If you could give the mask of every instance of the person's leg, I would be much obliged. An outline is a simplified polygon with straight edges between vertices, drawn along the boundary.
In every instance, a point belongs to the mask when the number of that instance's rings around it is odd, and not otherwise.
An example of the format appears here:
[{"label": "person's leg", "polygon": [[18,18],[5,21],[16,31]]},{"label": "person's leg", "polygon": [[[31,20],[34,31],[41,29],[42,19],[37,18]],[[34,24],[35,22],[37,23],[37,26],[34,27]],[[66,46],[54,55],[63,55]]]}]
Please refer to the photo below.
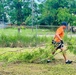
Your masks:
[{"label": "person's leg", "polygon": [[60,48],[60,44],[55,44],[55,48],[52,53],[52,55],[54,55],[56,51]]},{"label": "person's leg", "polygon": [[55,48],[52,53],[54,55],[57,50],[57,48]]},{"label": "person's leg", "polygon": [[67,61],[67,58],[65,50],[62,48],[61,49],[65,62]]},{"label": "person's leg", "polygon": [[55,60],[54,57],[54,55],[57,50],[57,48],[55,48],[52,53],[51,59],[50,61],[50,58],[48,58],[47,63],[50,63],[51,61],[51,60]]},{"label": "person's leg", "polygon": [[61,49],[62,53],[66,64],[71,64],[73,62],[69,60],[67,58],[66,52],[62,47]]}]

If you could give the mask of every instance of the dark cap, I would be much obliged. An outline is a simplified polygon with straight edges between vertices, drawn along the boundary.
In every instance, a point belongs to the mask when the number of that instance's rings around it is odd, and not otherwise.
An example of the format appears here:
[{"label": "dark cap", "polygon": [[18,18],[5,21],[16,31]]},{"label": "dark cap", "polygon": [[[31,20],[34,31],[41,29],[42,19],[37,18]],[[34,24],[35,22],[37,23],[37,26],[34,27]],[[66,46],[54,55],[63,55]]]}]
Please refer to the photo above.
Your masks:
[{"label": "dark cap", "polygon": [[61,25],[68,26],[68,23],[66,22],[62,22]]}]

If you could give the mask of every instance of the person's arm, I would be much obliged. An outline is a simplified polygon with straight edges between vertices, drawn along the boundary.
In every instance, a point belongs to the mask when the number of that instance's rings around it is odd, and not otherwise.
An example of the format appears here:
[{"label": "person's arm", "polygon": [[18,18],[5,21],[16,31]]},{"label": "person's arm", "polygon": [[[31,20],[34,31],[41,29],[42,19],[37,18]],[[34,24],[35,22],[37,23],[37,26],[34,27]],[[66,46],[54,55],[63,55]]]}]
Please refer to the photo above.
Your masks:
[{"label": "person's arm", "polygon": [[56,34],[56,36],[61,40],[59,41],[63,44],[64,43],[62,39],[59,35],[60,34]]},{"label": "person's arm", "polygon": [[63,39],[59,36],[60,35],[56,33],[55,36],[56,36],[61,40]]}]

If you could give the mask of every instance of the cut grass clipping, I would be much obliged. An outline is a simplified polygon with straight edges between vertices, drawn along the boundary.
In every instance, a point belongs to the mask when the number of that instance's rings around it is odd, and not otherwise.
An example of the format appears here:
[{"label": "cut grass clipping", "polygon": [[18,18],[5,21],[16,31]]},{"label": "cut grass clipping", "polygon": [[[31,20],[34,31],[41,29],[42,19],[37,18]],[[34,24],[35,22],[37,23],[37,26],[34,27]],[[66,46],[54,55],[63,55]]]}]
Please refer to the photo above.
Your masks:
[{"label": "cut grass clipping", "polygon": [[46,61],[49,57],[51,60],[52,56],[51,53],[51,49],[47,47],[43,48],[39,48],[29,49],[31,50],[27,49],[22,49],[14,51],[9,51],[1,53],[0,54],[0,59],[1,61],[10,62],[18,62],[16,61],[26,62],[33,63],[31,62],[36,63],[42,63],[46,62]]}]

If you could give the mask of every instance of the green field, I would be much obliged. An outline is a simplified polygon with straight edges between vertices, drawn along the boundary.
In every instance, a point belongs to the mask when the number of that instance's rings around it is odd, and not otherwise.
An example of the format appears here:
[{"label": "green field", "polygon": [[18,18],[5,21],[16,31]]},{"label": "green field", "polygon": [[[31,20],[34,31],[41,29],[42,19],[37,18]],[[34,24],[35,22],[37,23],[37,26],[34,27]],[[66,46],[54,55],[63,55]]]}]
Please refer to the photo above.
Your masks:
[{"label": "green field", "polygon": [[[65,64],[64,60],[61,53],[59,53],[55,56],[55,60],[51,61],[52,62],[48,64],[45,62],[36,62],[37,59],[37,61],[47,57],[50,56],[51,50],[53,50],[51,43],[52,37],[44,37],[46,36],[40,37],[36,37],[36,34],[43,35],[51,34],[49,35],[56,33],[53,31],[48,30],[50,29],[40,29],[36,30],[35,28],[32,32],[32,29],[21,29],[21,31],[18,35],[18,31],[17,28],[9,28],[5,29],[0,29],[0,75],[76,75],[76,55],[73,54],[76,54],[76,48],[75,44],[76,46],[75,38],[68,38],[66,35],[64,39],[65,40],[69,47],[68,46],[67,56],[68,54],[68,59],[72,60],[74,62],[71,64]],[[26,35],[30,35],[30,37],[28,36]],[[35,63],[34,61],[35,59]]]},{"label": "green field", "polygon": [[[69,52],[67,52],[68,54],[69,59],[73,60],[74,62],[71,64],[65,64],[65,63],[61,54],[62,53],[60,53],[55,56],[55,60],[48,64],[46,63],[39,64],[35,63],[31,63],[21,62],[20,61],[7,63],[2,61],[0,61],[0,75],[76,75],[76,56],[73,54]],[[5,52],[13,50],[14,51],[21,49],[22,48],[0,48],[0,54]]]},{"label": "green field", "polygon": [[0,66],[0,74],[3,75],[76,75],[76,65],[74,64],[70,65],[60,64],[61,63],[55,64],[56,63],[52,64],[54,63],[46,64],[36,64],[22,63],[17,63],[13,64],[9,64],[5,66],[1,65]]},{"label": "green field", "polygon": [[[49,29],[33,29],[33,30],[30,28],[24,28],[26,29],[21,29],[20,34],[23,35],[49,35],[47,34],[51,35],[49,34],[54,34],[54,31],[52,31]],[[3,34],[1,33],[8,35],[17,35],[18,33],[18,29],[16,28],[8,28],[4,29],[0,29],[0,34]]]},{"label": "green field", "polygon": [[[23,36],[31,36],[35,35],[35,36],[39,35],[42,36],[40,35],[49,36],[47,35],[51,36],[49,35],[54,35],[57,28],[58,27],[52,27],[48,29],[49,28],[32,28],[34,29],[30,28],[26,27],[28,28],[21,28],[20,33],[19,34]],[[0,35],[3,34],[8,35],[6,36],[11,35],[13,36],[18,34],[18,28],[16,27],[12,27],[14,28],[6,28],[0,29]],[[73,33],[71,31],[65,30],[65,33],[70,35],[70,37]]]}]

